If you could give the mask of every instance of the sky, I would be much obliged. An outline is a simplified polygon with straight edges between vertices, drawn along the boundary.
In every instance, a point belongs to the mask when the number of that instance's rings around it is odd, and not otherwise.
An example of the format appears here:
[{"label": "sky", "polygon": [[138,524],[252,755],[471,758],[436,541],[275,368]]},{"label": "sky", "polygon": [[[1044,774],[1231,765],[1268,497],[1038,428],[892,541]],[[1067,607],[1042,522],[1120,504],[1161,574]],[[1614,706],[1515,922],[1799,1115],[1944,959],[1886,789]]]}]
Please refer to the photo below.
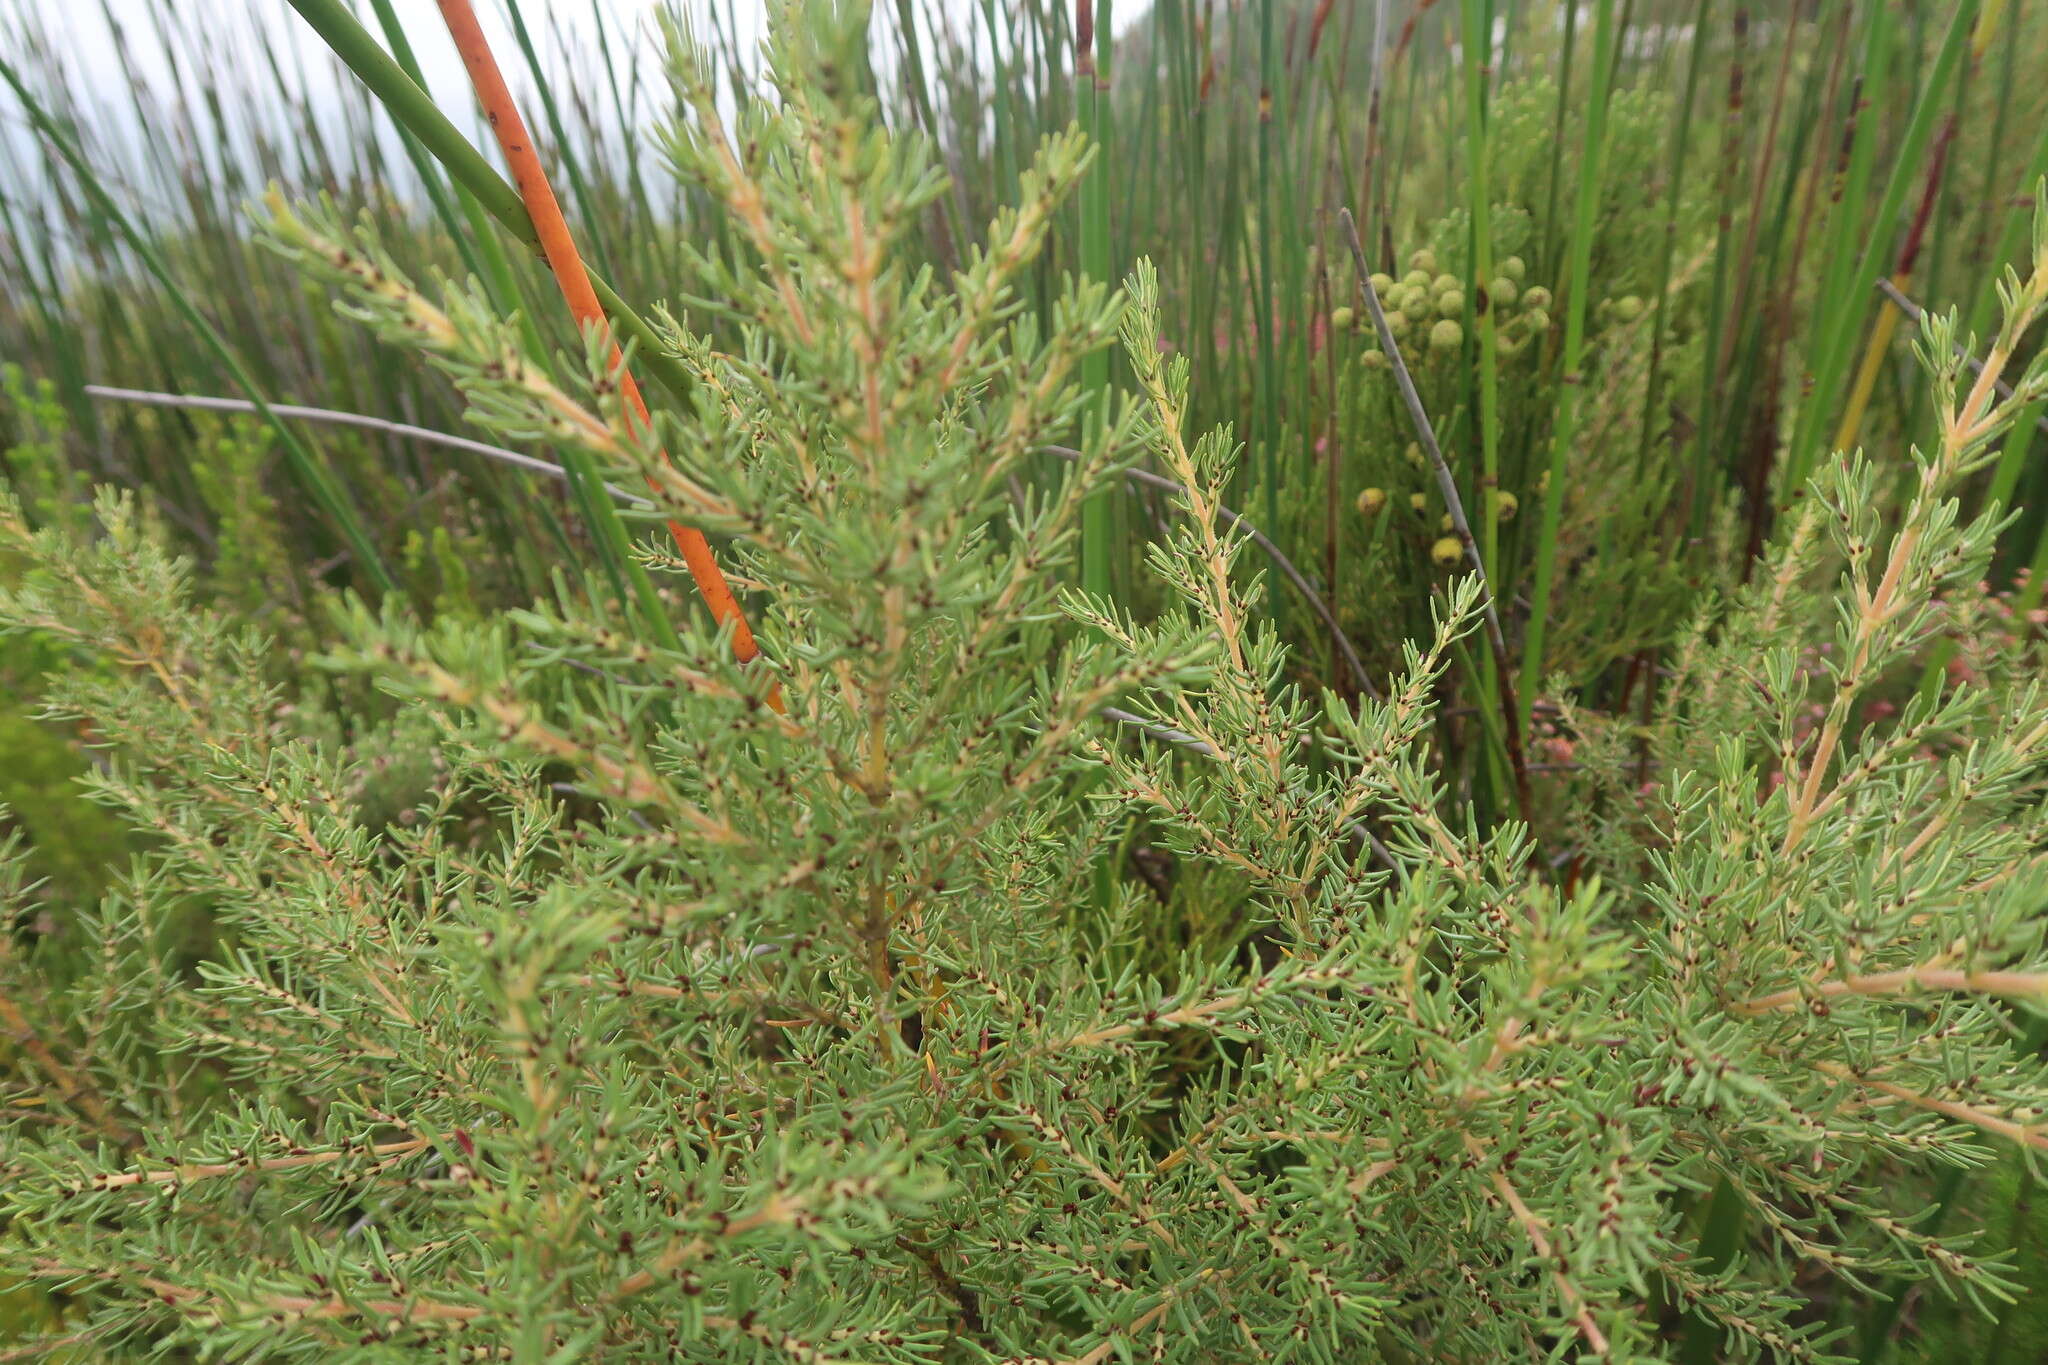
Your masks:
[{"label": "sky", "polygon": [[[69,89],[88,91],[101,105],[86,122],[118,139],[141,136],[124,76],[123,49],[143,82],[166,104],[177,102],[178,79],[168,50],[206,50],[247,74],[246,90],[271,90],[271,65],[282,66],[295,90],[302,86],[325,123],[340,106],[345,80],[318,37],[284,0],[0,0],[0,56],[28,57],[26,34],[43,34],[50,52],[23,62],[34,76],[45,73],[51,59],[63,64]],[[545,65],[572,50],[594,60],[600,26],[611,41],[614,65],[629,61],[645,85],[636,120],[645,124],[667,103],[662,47],[653,17],[658,4],[674,4],[711,41],[713,34],[752,53],[766,31],[767,0],[520,0],[520,8]],[[433,0],[392,0],[423,70],[429,91],[458,124],[481,134],[469,86]],[[516,95],[532,87],[503,9],[505,0],[475,0],[477,11]],[[978,27],[980,0],[918,0],[924,28],[937,16],[946,24]],[[0,139],[16,150],[29,145],[25,119],[9,97],[0,92]],[[894,41],[884,36],[897,11],[888,3],[876,3],[876,64],[890,68]],[[366,0],[349,0],[367,27],[378,29]],[[188,70],[183,96],[195,95]],[[172,29],[168,44],[158,26]]]},{"label": "sky", "polygon": [[[124,26],[144,78],[167,89],[171,72],[152,30],[158,15],[194,34],[217,35],[241,48],[258,40],[289,45],[310,57],[319,51],[319,40],[284,0],[0,0],[0,14],[42,24],[65,48],[78,73],[93,83],[117,84],[121,77],[108,22]],[[597,25],[602,20],[611,34],[634,33],[646,41],[651,33],[654,0],[525,0],[522,10],[538,44],[546,48],[545,30],[553,24],[573,41],[593,44]],[[431,0],[394,0],[432,91],[437,97],[456,97],[466,92],[465,76]],[[518,52],[499,4],[481,0],[476,10],[503,62]],[[765,11],[763,0],[741,0],[730,6],[748,41],[758,41]],[[638,46],[651,64],[655,56],[651,40]],[[375,27],[366,6],[360,6],[365,22]],[[689,3],[684,11],[703,10],[702,3]],[[309,71],[324,65],[308,62]]]},{"label": "sky", "polygon": [[[21,63],[38,89],[57,84],[97,106],[80,112],[90,137],[89,156],[131,207],[152,218],[180,212],[178,187],[161,179],[164,158],[143,153],[143,143],[174,136],[185,158],[249,165],[249,149],[206,136],[193,143],[137,114],[124,73],[122,51],[160,106],[199,108],[192,64],[180,65],[171,53],[207,52],[230,75],[221,82],[226,96],[274,96],[272,64],[324,130],[343,128],[342,111],[363,97],[317,36],[285,0],[0,0],[0,55]],[[542,64],[553,68],[565,52],[580,52],[579,70],[595,60],[599,25],[611,41],[614,63],[630,63],[645,85],[634,120],[647,128],[668,105],[654,0],[519,0]],[[393,0],[436,102],[481,146],[490,147],[466,77],[433,0]],[[476,0],[476,10],[530,123],[539,124],[540,109],[501,0]],[[0,86],[0,175],[40,163],[37,140],[13,97]],[[752,51],[765,33],[766,0],[716,0],[740,44]],[[277,109],[229,112],[229,126],[281,129]],[[679,0],[683,14],[708,32],[709,0]],[[407,173],[394,140],[384,158],[404,194]],[[0,185],[0,193],[34,198],[35,185]],[[352,0],[367,27],[378,29],[369,4]],[[369,122],[380,140],[395,137],[384,118]],[[64,69],[61,83],[49,80],[52,62]],[[44,51],[31,52],[30,35],[40,36]]]}]

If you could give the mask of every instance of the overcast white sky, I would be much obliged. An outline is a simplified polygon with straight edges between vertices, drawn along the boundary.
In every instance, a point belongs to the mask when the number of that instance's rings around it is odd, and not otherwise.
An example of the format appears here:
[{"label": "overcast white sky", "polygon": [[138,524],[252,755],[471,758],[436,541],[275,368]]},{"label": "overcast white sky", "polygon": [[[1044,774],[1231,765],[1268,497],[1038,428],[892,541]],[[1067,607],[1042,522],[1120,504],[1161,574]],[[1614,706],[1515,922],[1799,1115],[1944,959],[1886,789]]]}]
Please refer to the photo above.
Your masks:
[{"label": "overcast white sky", "polygon": [[[145,79],[168,94],[173,74],[155,26],[165,24],[184,36],[232,52],[234,60],[268,64],[257,44],[272,46],[288,70],[306,70],[315,84],[325,83],[329,68],[320,41],[284,0],[0,0],[0,41],[21,22],[42,28],[62,51],[66,62],[88,87],[102,87],[115,102],[122,102],[121,73],[111,26],[125,28],[128,50]],[[600,22],[616,46],[622,37],[635,38],[636,65],[651,79],[660,61],[652,16],[658,0],[524,0],[521,9],[538,48],[546,55],[572,45],[593,52]],[[464,74],[432,0],[394,0],[432,92],[449,109],[467,108],[469,97]],[[477,10],[516,89],[522,84],[523,64],[498,0],[479,0]],[[736,0],[729,8],[749,48],[760,39],[766,7],[762,0]],[[708,12],[704,0],[684,0],[682,10],[696,20]],[[356,5],[367,27],[377,29],[367,5]]]},{"label": "overcast white sky", "polygon": [[[123,73],[122,49],[161,106],[196,108],[197,91],[189,53],[204,52],[223,72],[221,96],[274,100],[273,65],[300,97],[291,106],[309,109],[324,128],[339,128],[343,102],[362,95],[286,0],[0,0],[0,53],[26,67],[33,86],[57,84],[98,107],[81,111],[97,168],[144,213],[178,213],[178,187],[160,181],[161,156],[142,152],[144,141],[161,142],[166,130],[137,117]],[[545,66],[595,63],[599,26],[610,41],[614,69],[637,71],[644,87],[633,120],[645,130],[667,110],[668,98],[654,13],[661,0],[519,0],[526,23]],[[433,0],[393,0],[435,100],[481,146],[490,147],[467,81]],[[766,0],[714,0],[728,32],[710,23],[712,0],[680,0],[680,8],[708,41],[756,50],[766,28]],[[38,164],[34,137],[10,95],[0,88],[0,172]],[[532,89],[501,0],[476,0],[476,7],[516,93]],[[171,131],[183,156],[248,165],[248,147],[180,137],[174,119]],[[288,125],[288,111],[275,107],[255,112],[230,110],[226,123],[239,130],[256,124],[281,134]],[[351,0],[366,26],[381,34],[368,3]],[[522,98],[528,120],[544,138],[540,108]],[[385,161],[393,175],[404,177],[403,160],[393,144]],[[385,119],[370,121],[379,138],[392,136]],[[0,188],[33,199],[33,184]],[[39,36],[48,51],[32,54],[29,35]],[[975,0],[939,0],[945,10]],[[50,80],[53,62],[64,70],[62,81]]]},{"label": "overcast white sky", "polygon": [[[166,50],[207,51],[220,65],[248,76],[225,84],[259,96],[270,90],[273,63],[293,77],[303,71],[312,109],[323,113],[335,109],[341,77],[320,39],[284,0],[0,0],[0,48],[10,57],[26,56],[24,34],[40,33],[66,71],[69,89],[90,91],[104,107],[86,121],[100,132],[122,137],[136,134],[119,51],[124,47],[140,76],[168,104],[176,101],[174,69]],[[735,45],[752,55],[766,30],[767,0],[520,0],[520,9],[545,64],[551,67],[576,51],[594,62],[600,26],[610,42],[614,68],[637,71],[645,87],[635,120],[644,125],[667,105],[661,46],[653,20],[657,6],[675,4],[713,47]],[[469,86],[433,0],[393,0],[435,99],[459,124],[480,131]],[[516,93],[530,88],[524,62],[504,15],[504,0],[476,0],[476,7]],[[980,32],[981,0],[917,0],[921,29],[937,18],[954,33]],[[876,0],[876,61],[884,71],[893,67],[895,5]],[[0,94],[0,137],[21,148],[26,131],[12,101]],[[1120,28],[1147,7],[1138,0],[1116,6]],[[365,0],[349,0],[367,27],[380,31]],[[49,58],[28,59],[32,80],[45,75]],[[188,70],[184,98],[195,95]],[[997,12],[1005,12],[1012,0],[999,0]],[[126,42],[113,41],[118,27]]]},{"label": "overcast white sky", "polygon": [[[142,60],[151,79],[165,79],[169,73],[152,30],[159,18],[188,33],[214,35],[238,43],[260,36],[267,41],[299,45],[309,55],[318,50],[318,40],[284,0],[0,0],[0,12],[40,23],[63,41],[81,73],[112,82],[119,78],[108,19],[127,28],[131,51]],[[525,0],[521,10],[543,49],[551,23],[578,40],[591,40],[600,19],[612,35],[650,32],[655,0]],[[464,92],[463,72],[431,0],[396,0],[394,8],[405,19],[409,36],[436,95]],[[509,70],[517,63],[517,52],[499,4],[480,0],[477,10]],[[739,23],[753,30],[744,37],[757,41],[766,4],[759,0],[741,0],[731,6]],[[703,0],[685,0],[685,13],[704,13]],[[377,27],[366,5],[359,5],[366,26]]]}]

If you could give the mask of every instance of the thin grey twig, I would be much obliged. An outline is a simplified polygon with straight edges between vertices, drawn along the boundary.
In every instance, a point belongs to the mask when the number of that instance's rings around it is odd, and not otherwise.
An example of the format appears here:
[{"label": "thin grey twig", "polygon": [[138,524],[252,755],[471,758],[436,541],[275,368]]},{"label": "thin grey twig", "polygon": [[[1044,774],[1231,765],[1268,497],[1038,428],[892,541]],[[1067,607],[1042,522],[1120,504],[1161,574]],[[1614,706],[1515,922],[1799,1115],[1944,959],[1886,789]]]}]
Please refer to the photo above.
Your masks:
[{"label": "thin grey twig", "polygon": [[[1212,746],[1188,733],[1152,722],[1121,708],[1106,705],[1097,712],[1102,717],[1137,729],[1152,739],[1188,748],[1194,752],[1213,757],[1216,753]],[[1405,880],[1407,871],[1394,857],[1389,849],[1360,822],[1347,822],[1346,832],[1362,840],[1382,863]]]},{"label": "thin grey twig", "polygon": [[1213,747],[1189,733],[1152,722],[1119,707],[1105,706],[1097,713],[1104,718],[1137,728],[1153,739],[1184,747],[1206,756],[1215,756]]},{"label": "thin grey twig", "polygon": [[[607,799],[600,793],[592,792],[572,782],[557,781],[549,784],[549,789],[559,795],[575,796],[603,803]],[[653,830],[653,825],[637,811],[627,808],[625,813],[642,831]]]},{"label": "thin grey twig", "polygon": [[1429,458],[1456,533],[1479,580],[1485,630],[1496,667],[1504,733],[1515,781],[1518,807],[1525,822],[1531,819],[1531,797],[1520,732],[1519,711],[1509,658],[1489,576],[1472,533],[1454,479],[1385,316],[1366,260],[1354,220],[1348,208],[1339,209],[1339,222],[1345,234],[1360,289],[1423,449]]},{"label": "thin grey twig", "polygon": [[[1376,0],[1374,11],[1374,26],[1372,44],[1372,68],[1368,89],[1368,125],[1365,150],[1364,189],[1368,211],[1377,213],[1381,206],[1378,188],[1383,182],[1379,142],[1381,119],[1382,80],[1387,64],[1386,38],[1387,0]],[[1373,219],[1384,228],[1384,214]]]},{"label": "thin grey twig", "polygon": [[[1382,695],[1371,681],[1362,662],[1329,606],[1279,548],[1264,532],[1230,508],[1217,504],[1218,517],[1229,527],[1242,530],[1269,558],[1280,572],[1299,592],[1326,627],[1336,648],[1359,689],[1375,700],[1383,700]],[[1125,477],[1133,482],[1174,494],[1185,494],[1186,489],[1179,483],[1148,471],[1133,468],[1124,471]],[[1079,460],[1080,452],[1066,446],[1046,445],[1043,450],[1069,461]]]},{"label": "thin grey twig", "polygon": [[[568,473],[558,464],[508,449],[427,428],[339,410],[272,403],[271,410],[278,415],[313,422],[354,427],[461,450],[566,483]],[[1368,678],[1363,665],[1328,606],[1268,536],[1227,507],[1218,506],[1219,516],[1230,526],[1241,527],[1297,589],[1328,628],[1332,638],[1360,690],[1377,700],[1382,696]],[[83,389],[92,398],[154,406],[242,413],[255,413],[255,405],[245,400],[140,390],[88,384]],[[1124,471],[1127,479],[1172,493],[1185,492],[1179,484],[1147,471],[1133,469]],[[652,501],[609,484],[605,486],[614,498],[633,506],[650,507]],[[1064,446],[1046,446],[1045,450],[1067,460],[1078,460],[1079,452]]]},{"label": "thin grey twig", "polygon": [[[1889,301],[1909,318],[1917,323],[1925,317],[1925,310],[1888,279],[1880,278],[1876,285]],[[1965,361],[1973,373],[1981,375],[1984,364],[1960,343],[1951,342],[1955,356]],[[1994,381],[1996,390],[2003,399],[2014,398],[2014,390],[2009,383],[2000,378]],[[2048,434],[2048,415],[2036,419],[2040,430]]]},{"label": "thin grey twig", "polygon": [[[568,473],[560,466],[546,460],[452,434],[357,413],[299,405],[271,404],[269,410],[280,416],[324,424],[353,427],[460,450],[566,482]],[[84,386],[84,393],[98,399],[150,406],[255,414],[257,405],[246,400],[212,396],[176,394],[92,384]],[[608,484],[606,489],[617,499],[632,505],[652,507],[652,501]]]}]

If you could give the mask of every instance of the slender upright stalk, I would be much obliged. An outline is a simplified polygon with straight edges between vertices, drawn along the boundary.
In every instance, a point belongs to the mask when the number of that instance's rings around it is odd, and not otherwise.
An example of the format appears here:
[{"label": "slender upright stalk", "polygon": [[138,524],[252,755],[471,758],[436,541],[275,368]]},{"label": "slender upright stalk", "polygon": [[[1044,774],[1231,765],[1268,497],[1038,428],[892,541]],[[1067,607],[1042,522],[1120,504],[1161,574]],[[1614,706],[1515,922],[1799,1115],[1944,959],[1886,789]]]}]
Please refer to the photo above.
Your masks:
[{"label": "slender upright stalk", "polygon": [[1556,244],[1559,196],[1562,182],[1562,160],[1576,48],[1580,5],[1569,1],[1563,5],[1565,22],[1557,80],[1557,89],[1546,191],[1546,206],[1542,220],[1543,246],[1536,263],[1539,278],[1556,278]]},{"label": "slender upright stalk", "polygon": [[1529,726],[1534,699],[1542,685],[1547,624],[1556,578],[1561,507],[1567,492],[1568,460],[1574,445],[1581,392],[1591,250],[1604,171],[1611,45],[1613,41],[1612,0],[1596,0],[1593,67],[1571,236],[1568,245],[1566,316],[1558,393],[1530,601],[1530,615],[1524,637],[1520,689],[1521,707],[1514,723],[1519,732]]},{"label": "slender upright stalk", "polygon": [[1663,374],[1663,362],[1669,315],[1669,291],[1677,242],[1679,211],[1683,196],[1690,128],[1714,0],[1699,0],[1694,16],[1686,79],[1668,155],[1671,177],[1659,254],[1651,348],[1646,381],[1637,464],[1638,475],[1645,471],[1658,420]]},{"label": "slender upright stalk", "polygon": [[1686,496],[1689,539],[1700,537],[1713,499],[1709,494],[1718,446],[1721,387],[1722,334],[1727,323],[1730,263],[1734,248],[1734,208],[1737,171],[1745,141],[1743,123],[1745,60],[1749,14],[1746,5],[1736,6],[1730,27],[1732,41],[1717,187],[1718,216],[1713,273],[1699,391],[1691,477]]},{"label": "slender upright stalk", "polygon": [[1499,412],[1496,320],[1486,292],[1492,277],[1492,247],[1489,139],[1485,105],[1491,69],[1491,6],[1480,0],[1464,0],[1462,70],[1467,151],[1466,186],[1472,228],[1471,271],[1466,292],[1467,321],[1476,331],[1479,364],[1478,413],[1482,473],[1474,488],[1481,501],[1481,548],[1488,563],[1498,563],[1498,500],[1492,495],[1499,482]]},{"label": "slender upright stalk", "polygon": [[[1460,68],[1467,161],[1464,180],[1470,224],[1470,239],[1463,322],[1468,356],[1476,349],[1477,381],[1473,404],[1480,452],[1480,474],[1469,483],[1473,495],[1479,499],[1479,552],[1485,563],[1501,569],[1499,549],[1499,385],[1496,321],[1487,290],[1492,277],[1492,196],[1487,102],[1492,71],[1493,7],[1489,0],[1462,0]],[[1506,664],[1488,654],[1481,670],[1483,691],[1495,691],[1504,680],[1494,677],[1494,669]],[[1511,729],[1515,722],[1511,714],[1504,720]],[[1498,778],[1498,767],[1489,770]]]},{"label": "slender upright stalk", "polygon": [[[1111,50],[1109,0],[1104,0],[1099,30],[1091,0],[1075,0],[1075,80],[1083,130],[1088,136],[1093,156],[1080,188],[1082,273],[1104,282],[1115,278],[1110,239],[1109,212],[1111,162],[1109,134],[1111,116],[1109,66]],[[1093,494],[1083,506],[1081,556],[1083,588],[1106,598],[1113,594],[1113,564],[1117,554],[1114,504],[1106,489]],[[1106,349],[1094,351],[1082,361],[1082,384],[1091,396],[1088,420],[1096,434],[1107,421],[1110,401],[1110,355]]]},{"label": "slender upright stalk", "polygon": [[[1856,229],[1864,244],[1849,267],[1837,276],[1833,289],[1822,295],[1817,316],[1822,320],[1814,382],[1802,408],[1787,461],[1786,485],[1795,491],[1803,487],[1821,453],[1819,444],[1828,412],[1832,411],[1849,361],[1849,353],[1874,300],[1875,262],[1888,243],[1890,224],[1895,224],[1945,100],[1947,89],[1967,51],[1978,6],[1975,0],[1960,0],[1934,63],[1918,93],[1905,134],[1893,157],[1892,168],[1875,214],[1859,218]],[[1873,20],[1873,36],[1886,28],[1881,17]],[[1872,7],[1881,16],[1886,6]]]},{"label": "slender upright stalk", "polygon": [[[580,327],[607,328],[606,318],[522,119],[469,0],[438,0],[442,14],[517,183],[520,195],[560,289]],[[760,651],[702,533],[672,521],[668,527],[715,621],[731,629],[731,648],[742,664],[756,657]],[[651,419],[636,383],[615,343],[610,349],[610,364],[617,376],[629,423],[638,437],[651,433]]]},{"label": "slender upright stalk", "polygon": [[1279,460],[1279,394],[1277,317],[1273,256],[1275,229],[1271,204],[1276,190],[1273,181],[1274,87],[1279,78],[1278,52],[1274,37],[1276,0],[1259,0],[1259,71],[1256,214],[1258,239],[1257,254],[1256,333],[1259,342],[1254,429],[1262,457],[1259,468],[1264,490],[1263,515],[1268,525],[1278,526],[1281,471]]},{"label": "slender upright stalk", "polygon": [[[555,143],[554,150],[580,215],[588,226],[586,230],[595,237],[600,217],[585,178],[573,141],[569,136],[553,92],[553,85],[541,64],[539,54],[526,25],[519,0],[504,0],[503,11],[532,79],[542,112]],[[609,271],[617,267],[605,257],[601,242],[593,241],[587,254]]]},{"label": "slender upright stalk", "polygon": [[[499,175],[427,95],[359,23],[341,0],[288,0],[293,7],[388,110],[492,216],[528,248],[538,253],[543,249],[519,192]],[[616,329],[636,344],[641,364],[679,398],[692,390],[688,372],[665,352],[655,331],[623,300],[605,279],[586,270],[588,281]]]},{"label": "slender upright stalk", "polygon": [[[437,169],[417,137],[402,122],[396,124],[416,168],[448,230],[470,267],[480,278],[493,305],[503,313],[516,314],[529,357],[537,361],[545,357],[545,347],[529,310],[522,307],[518,287],[501,243],[473,192],[457,181],[453,186],[454,197],[470,230],[466,237],[454,223]],[[370,0],[394,57],[412,81],[424,88],[424,77],[391,0]]]},{"label": "slender upright stalk", "polygon": [[[1863,361],[1859,368],[1833,442],[1834,450],[1849,450],[1855,446],[1861,422],[1884,359],[1888,355],[1900,313],[1891,309],[1880,310],[1871,332]],[[1931,154],[1919,209],[1904,239],[1888,283],[1901,292],[1908,287],[1936,201],[1955,123],[1947,120]]]},{"label": "slender upright stalk", "polygon": [[[1731,296],[1731,308],[1737,318],[1744,318],[1761,311],[1748,307],[1760,237],[1766,220],[1764,202],[1767,184],[1776,165],[1779,134],[1794,56],[1800,45],[1794,41],[1799,19],[1789,10],[1777,19],[1786,29],[1778,37],[1780,56],[1762,143],[1754,162],[1751,194]],[[1730,351],[1748,329],[1739,326],[1728,331],[1724,350],[1717,363],[1723,373],[1730,370],[1733,358]],[[1773,227],[1782,225],[1782,214],[1774,222]]]}]

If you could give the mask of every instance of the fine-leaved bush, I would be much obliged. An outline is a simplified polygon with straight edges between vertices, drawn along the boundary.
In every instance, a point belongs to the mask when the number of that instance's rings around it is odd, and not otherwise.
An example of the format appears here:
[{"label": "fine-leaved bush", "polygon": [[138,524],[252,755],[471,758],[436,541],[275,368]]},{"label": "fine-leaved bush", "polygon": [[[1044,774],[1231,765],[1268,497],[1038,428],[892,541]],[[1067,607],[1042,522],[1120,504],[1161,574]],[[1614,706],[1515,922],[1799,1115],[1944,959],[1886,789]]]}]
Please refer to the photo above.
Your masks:
[{"label": "fine-leaved bush", "polygon": [[[606,345],[547,366],[465,285],[422,286],[324,209],[274,207],[268,232],[383,334],[442,365],[495,433],[585,451],[618,489],[718,536],[765,655],[746,666],[686,613],[675,562],[642,549],[661,618],[576,593],[500,618],[350,608],[330,632],[329,668],[374,676],[402,702],[395,720],[349,737],[269,681],[263,638],[205,606],[129,497],[102,494],[90,537],[0,504],[0,542],[27,567],[0,596],[0,625],[106,662],[51,684],[51,711],[89,723],[106,760],[86,780],[138,833],[135,858],[73,934],[88,961],[60,974],[0,938],[0,1034],[38,1093],[5,1096],[0,1271],[65,1296],[57,1340],[116,1359],[180,1345],[243,1359],[998,1361],[1662,1358],[1689,1323],[1730,1357],[1822,1358],[1829,1342],[1796,1281],[1914,1276],[1966,1297],[2003,1293],[2003,1267],[1917,1218],[1899,1174],[2048,1147],[2048,1069],[2012,1040],[2048,996],[2041,784],[2048,702],[2016,650],[1878,716],[1869,698],[1940,636],[1989,555],[1997,516],[1962,519],[1953,494],[2019,407],[2048,391],[2048,366],[2008,363],[2048,298],[2048,215],[1979,375],[1964,368],[1951,323],[1929,323],[1921,341],[1940,423],[1909,503],[1887,522],[1865,459],[1829,468],[1750,589],[1704,615],[1667,691],[1652,794],[1601,788],[1576,819],[1605,833],[1592,868],[1556,870],[1520,824],[1475,829],[1434,759],[1435,685],[1477,626],[1477,585],[1458,578],[1377,699],[1297,691],[1221,496],[1236,451],[1229,432],[1187,429],[1188,365],[1159,346],[1157,284],[1142,266],[1123,297],[1077,281],[1042,315],[1014,292],[1087,159],[1077,138],[1045,143],[1009,209],[951,279],[905,268],[893,248],[944,186],[925,144],[880,133],[842,20],[813,6],[784,16],[772,45],[773,94],[728,115],[706,66],[678,36],[672,162],[745,232],[690,268],[742,346],[719,350],[680,317],[666,339],[696,388],[643,432],[623,415]],[[1148,563],[1172,606],[1148,621],[1066,588],[1081,503],[1141,456],[1184,490]],[[1135,393],[1110,421],[1081,423],[1080,360],[1121,338]],[[1156,886],[1125,871],[1137,838],[1169,867]],[[37,902],[21,878],[0,887],[13,916]],[[1077,461],[1044,453],[1086,431]]]}]

